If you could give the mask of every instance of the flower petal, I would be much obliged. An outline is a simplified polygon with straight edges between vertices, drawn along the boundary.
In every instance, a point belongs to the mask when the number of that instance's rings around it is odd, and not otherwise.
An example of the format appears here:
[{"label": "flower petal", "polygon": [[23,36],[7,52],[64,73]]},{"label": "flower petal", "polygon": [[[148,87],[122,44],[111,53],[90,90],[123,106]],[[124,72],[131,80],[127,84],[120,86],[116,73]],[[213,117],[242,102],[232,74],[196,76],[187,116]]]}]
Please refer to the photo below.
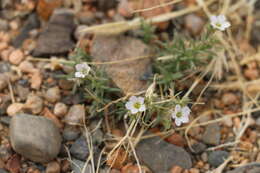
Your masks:
[{"label": "flower petal", "polygon": [[175,106],[175,113],[182,111],[181,110],[181,106],[179,104]]},{"label": "flower petal", "polygon": [[144,112],[146,109],[146,107],[143,103],[139,109],[140,112]]},{"label": "flower petal", "polygon": [[181,124],[181,120],[177,118],[175,120],[175,124],[178,126],[182,125]]},{"label": "flower petal", "polygon": [[137,97],[135,96],[131,96],[129,99],[129,101],[134,102],[138,101],[137,100]]},{"label": "flower petal", "polygon": [[184,123],[188,123],[189,121],[189,117],[187,116],[182,116],[181,121]]},{"label": "flower petal", "polygon": [[138,109],[133,108],[130,110],[132,114],[136,114],[138,111]]},{"label": "flower petal", "polygon": [[75,67],[77,71],[82,71],[83,67],[83,65],[81,64],[76,64]]},{"label": "flower petal", "polygon": [[187,117],[187,115],[188,117],[191,111],[189,107],[188,106],[184,106],[186,107],[183,107],[181,111],[183,116]]},{"label": "flower petal", "polygon": [[142,97],[137,97],[138,103],[139,101],[141,105],[142,104],[144,103],[144,98]]},{"label": "flower petal", "polygon": [[125,107],[129,110],[131,110],[133,107],[133,103],[129,101],[125,104]]},{"label": "flower petal", "polygon": [[210,19],[211,23],[216,23],[218,19],[217,20],[217,16],[210,16]]},{"label": "flower petal", "polygon": [[78,78],[84,78],[86,76],[81,72],[75,72],[75,77]]},{"label": "flower petal", "polygon": [[221,24],[222,23],[226,21],[226,19],[225,15],[222,14],[218,16],[218,20]]}]

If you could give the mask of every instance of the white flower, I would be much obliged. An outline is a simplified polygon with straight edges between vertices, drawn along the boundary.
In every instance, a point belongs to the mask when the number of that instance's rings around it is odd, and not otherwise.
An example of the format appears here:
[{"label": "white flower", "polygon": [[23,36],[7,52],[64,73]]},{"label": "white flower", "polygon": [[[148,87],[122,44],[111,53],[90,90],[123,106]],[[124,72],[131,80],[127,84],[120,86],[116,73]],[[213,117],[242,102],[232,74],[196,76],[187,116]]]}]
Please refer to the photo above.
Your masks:
[{"label": "white flower", "polygon": [[223,15],[218,15],[220,16],[212,16],[210,17],[211,25],[215,28],[220,30],[223,31],[227,28],[231,26],[230,22],[225,19],[227,18]]},{"label": "white flower", "polygon": [[183,123],[185,123],[189,122],[189,116],[191,111],[188,106],[181,107],[180,105],[176,105],[175,108],[174,112],[172,114],[172,118],[175,119],[175,123],[178,127],[179,126]]},{"label": "white flower", "polygon": [[125,105],[128,110],[133,114],[136,114],[138,112],[144,112],[146,109],[144,102],[144,98],[142,97],[131,96],[129,100]]},{"label": "white flower", "polygon": [[90,69],[91,69],[87,63],[80,63],[82,64],[78,64],[74,67],[76,68],[75,77],[78,78],[85,78],[89,73]]}]

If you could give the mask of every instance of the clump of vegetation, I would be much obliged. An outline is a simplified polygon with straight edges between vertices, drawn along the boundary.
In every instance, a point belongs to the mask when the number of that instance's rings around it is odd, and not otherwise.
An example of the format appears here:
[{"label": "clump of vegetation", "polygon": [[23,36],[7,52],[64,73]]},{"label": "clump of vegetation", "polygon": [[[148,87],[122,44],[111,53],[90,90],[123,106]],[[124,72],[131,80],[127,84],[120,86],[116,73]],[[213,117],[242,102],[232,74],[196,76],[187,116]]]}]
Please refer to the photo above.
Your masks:
[{"label": "clump of vegetation", "polygon": [[[154,76],[150,85],[145,95],[135,96],[126,96],[119,99],[115,97],[120,90],[120,89],[111,87],[110,81],[104,72],[100,71],[95,66],[85,63],[90,61],[90,56],[79,50],[76,51],[74,56],[71,57],[74,62],[76,72],[71,77],[76,81],[78,85],[82,86],[86,94],[86,99],[91,101],[91,105],[89,110],[91,115],[95,115],[98,113],[102,115],[102,111],[112,108],[108,110],[119,119],[124,118],[132,122],[133,120],[147,127],[153,127],[159,124],[163,126],[165,130],[173,127],[172,119],[178,127],[183,123],[188,123],[191,111],[189,107],[187,106],[190,102],[187,95],[180,99],[180,93],[176,93],[174,86],[175,81],[185,76],[187,71],[206,65],[214,58],[216,58],[214,51],[218,43],[214,36],[215,28],[222,31],[229,26],[226,20],[222,17],[214,16],[211,21],[211,27],[208,27],[205,33],[198,39],[185,38],[181,35],[177,35],[172,41],[167,42],[157,41],[152,43],[155,48],[156,46],[156,56],[158,57],[153,64],[154,68]],[[154,27],[144,22],[141,27],[142,38],[144,42],[148,44],[155,39]]]}]

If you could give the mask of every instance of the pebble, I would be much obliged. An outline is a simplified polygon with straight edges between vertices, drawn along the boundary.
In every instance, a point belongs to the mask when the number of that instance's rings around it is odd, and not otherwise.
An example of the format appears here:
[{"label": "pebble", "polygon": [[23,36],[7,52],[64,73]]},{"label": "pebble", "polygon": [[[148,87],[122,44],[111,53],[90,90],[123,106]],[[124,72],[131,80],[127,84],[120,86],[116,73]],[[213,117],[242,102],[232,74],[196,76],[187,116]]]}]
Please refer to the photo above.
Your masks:
[{"label": "pebble", "polygon": [[181,167],[177,166],[173,166],[170,171],[170,173],[182,173],[183,169]]},{"label": "pebble", "polygon": [[188,14],[190,15],[185,16],[184,20],[185,24],[185,26],[191,34],[195,36],[201,33],[202,30],[204,26],[204,22],[205,23],[201,17],[197,15],[193,14]]},{"label": "pebble", "polygon": [[201,155],[201,158],[203,162],[207,162],[208,160],[208,154],[205,152],[204,151]]},{"label": "pebble", "polygon": [[49,88],[45,94],[45,96],[46,100],[52,103],[54,103],[60,100],[61,96],[59,87],[52,87],[54,88]]},{"label": "pebble", "polygon": [[54,109],[54,114],[59,117],[61,117],[65,116],[68,110],[68,106],[67,108],[66,104],[59,102],[55,104]]},{"label": "pebble", "polygon": [[61,168],[59,163],[56,161],[52,161],[54,162],[51,162],[47,164],[46,173],[60,173],[61,172]]},{"label": "pebble", "polygon": [[208,162],[211,166],[216,167],[217,167],[222,164],[229,155],[229,153],[228,152],[219,150],[220,151],[214,151],[209,153],[208,160]]},{"label": "pebble", "polygon": [[16,87],[16,91],[18,96],[21,101],[25,101],[27,98],[30,92],[29,88],[27,87],[22,86],[24,85],[17,84]]},{"label": "pebble", "polygon": [[85,161],[87,158],[89,154],[89,151],[88,146],[86,140],[87,139],[83,136],[82,136],[76,140],[72,145],[70,148],[71,155],[75,158],[79,160]]},{"label": "pebble", "polygon": [[24,104],[20,103],[12,103],[12,104],[8,106],[7,110],[7,114],[10,116],[13,116],[19,113],[22,113],[23,111]]},{"label": "pebble", "polygon": [[80,132],[78,128],[74,126],[67,125],[67,127],[66,125],[63,131],[63,139],[65,139],[67,141],[72,141],[78,138],[80,134]]},{"label": "pebble", "polygon": [[259,76],[259,74],[258,69],[254,68],[249,68],[244,71],[244,76],[249,79],[252,80],[254,80],[258,78]]},{"label": "pebble", "polygon": [[27,114],[18,114],[12,118],[10,125],[10,136],[11,144],[14,150],[15,151],[20,154],[24,157],[36,162],[44,163],[48,162],[52,160],[56,157],[60,150],[61,144],[61,138],[58,127],[50,120],[46,118]]},{"label": "pebble", "polygon": [[[73,40],[72,39],[71,35],[72,35],[75,28],[74,18],[74,14],[72,10],[63,8],[64,9],[60,8],[61,9],[55,9],[48,23],[42,30],[38,38],[36,47],[35,48],[32,53],[33,56],[39,57],[55,55],[63,55],[67,53],[72,49],[73,49],[75,45]],[[46,11],[42,13],[46,14]]]},{"label": "pebble", "polygon": [[0,42],[0,52],[7,48],[8,48],[8,44],[5,42]]},{"label": "pebble", "polygon": [[198,142],[196,143],[195,143],[190,147],[193,149],[193,153],[198,154],[199,154],[205,151],[207,147],[204,143]]},{"label": "pebble", "polygon": [[68,90],[72,89],[74,85],[74,82],[68,80],[62,79],[60,79],[59,82],[59,86],[61,89]]},{"label": "pebble", "polygon": [[10,72],[11,69],[9,63],[4,62],[0,62],[0,74],[3,73]]},{"label": "pebble", "polygon": [[83,105],[73,105],[69,110],[69,111],[66,115],[64,119],[64,120],[67,124],[76,125],[82,122],[85,116],[85,109]]},{"label": "pebble", "polygon": [[9,61],[11,64],[18,65],[22,62],[24,58],[25,58],[23,52],[19,49],[15,49],[17,50],[12,51],[10,55],[9,56]]},{"label": "pebble", "polygon": [[[86,163],[76,159],[72,159],[72,161],[71,166],[74,173],[92,173],[92,168],[90,164],[86,165],[86,167],[85,164]],[[82,169],[84,169],[84,165],[85,167],[85,170]]]},{"label": "pebble", "polygon": [[84,38],[82,37],[86,34],[81,31],[85,29],[89,27],[86,25],[80,25],[78,26],[77,27],[74,33],[74,37],[78,40],[80,40],[82,38]]},{"label": "pebble", "polygon": [[8,160],[12,155],[13,154],[11,150],[9,150],[11,149],[5,146],[1,145],[0,148],[0,156],[1,160],[5,161],[4,162],[8,161]]},{"label": "pebble", "polygon": [[24,61],[20,63],[19,68],[21,71],[21,72],[26,73],[34,73],[35,71],[35,69],[32,63],[28,61]]},{"label": "pebble", "polygon": [[9,173],[4,169],[0,168],[0,173]]},{"label": "pebble", "polygon": [[220,143],[220,139],[221,135],[220,132],[220,128],[218,124],[216,122],[215,124],[211,124],[207,126],[205,131],[202,137],[202,139],[205,144],[214,145],[218,145]]},{"label": "pebble", "polygon": [[30,110],[31,113],[34,114],[39,114],[42,110],[44,105],[43,100],[42,98],[36,95],[29,95],[24,106],[24,108]]},{"label": "pebble", "polygon": [[6,75],[2,74],[0,74],[0,91],[1,91],[7,87],[8,83],[8,79]]},{"label": "pebble", "polygon": [[181,147],[176,146],[172,144],[170,144],[164,141],[159,137],[155,137],[153,138],[147,139],[140,142],[137,146],[136,151],[139,158],[146,165],[151,169],[151,171],[158,173],[164,173],[166,172],[175,165],[187,169],[191,168],[192,164],[190,155]]},{"label": "pebble", "polygon": [[192,168],[188,171],[191,171],[188,173],[200,173],[200,171],[199,170],[195,168]]},{"label": "pebble", "polygon": [[8,21],[4,20],[5,19],[0,19],[0,31],[7,31],[9,28]]},{"label": "pebble", "polygon": [[227,106],[229,106],[233,104],[237,104],[239,102],[239,98],[234,94],[230,92],[228,93],[224,93],[221,99],[223,104]]}]

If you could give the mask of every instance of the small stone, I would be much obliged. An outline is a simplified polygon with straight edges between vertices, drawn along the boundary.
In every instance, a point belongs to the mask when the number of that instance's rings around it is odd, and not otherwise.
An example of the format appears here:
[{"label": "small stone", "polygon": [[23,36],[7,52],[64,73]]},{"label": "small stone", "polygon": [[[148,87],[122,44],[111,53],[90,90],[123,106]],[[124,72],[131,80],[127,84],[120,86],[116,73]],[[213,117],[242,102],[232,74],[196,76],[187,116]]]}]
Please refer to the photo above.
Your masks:
[{"label": "small stone", "polygon": [[183,169],[181,167],[177,166],[173,166],[170,171],[170,173],[182,173],[183,171]]},{"label": "small stone", "polygon": [[147,139],[140,142],[137,146],[136,151],[139,159],[146,165],[151,169],[151,171],[158,173],[163,173],[168,172],[171,167],[175,166],[179,166],[183,168],[187,169],[191,168],[192,164],[190,155],[182,148],[168,143],[164,141],[159,137],[155,137],[153,138]]},{"label": "small stone", "polygon": [[259,74],[258,69],[254,68],[249,68],[244,71],[244,76],[249,79],[252,80],[254,80],[258,78],[259,76]]},{"label": "small stone", "polygon": [[[85,165],[85,162],[79,161],[81,160],[72,159],[72,161],[71,166],[74,173],[92,173],[92,168],[90,164],[86,165],[86,168]],[[84,166],[85,168],[84,170]]]},{"label": "small stone", "polygon": [[188,14],[190,15],[185,16],[184,20],[185,22],[185,26],[191,34],[195,36],[201,33],[202,30],[204,26],[204,22],[205,23],[201,17],[197,15],[193,14]]},{"label": "small stone", "polygon": [[72,141],[78,138],[80,134],[80,132],[78,128],[77,127],[68,125],[68,126],[65,127],[63,131],[63,138],[67,141]]},{"label": "small stone", "polygon": [[218,151],[214,151],[209,154],[208,161],[209,164],[214,167],[217,167],[222,164],[229,155],[229,153],[225,151],[221,151],[222,150]]},{"label": "small stone", "polygon": [[86,160],[89,154],[89,151],[86,139],[84,136],[82,136],[76,140],[72,145],[70,149],[71,154],[74,158],[84,161]]},{"label": "small stone", "polygon": [[63,117],[65,114],[66,116],[66,114],[68,110],[68,107],[63,103],[59,102],[55,104],[54,109],[54,114],[59,117]]},{"label": "small stone", "polygon": [[203,162],[207,162],[208,160],[208,154],[205,152],[204,151],[201,155],[201,158]]},{"label": "small stone", "polygon": [[20,63],[19,68],[21,71],[21,72],[26,73],[34,73],[36,70],[31,62],[27,61],[24,61]]},{"label": "small stone", "polygon": [[37,41],[37,45],[35,49],[33,51],[33,56],[38,56],[42,57],[45,56],[58,55],[62,55],[68,53],[74,47],[74,43],[71,36],[75,27],[74,18],[74,14],[72,10],[66,9],[56,9],[53,13],[47,25],[40,34],[40,35]]},{"label": "small stone", "polygon": [[74,125],[80,124],[83,120],[85,116],[85,109],[83,105],[73,105],[69,110],[69,111],[65,117],[64,120],[67,124]]},{"label": "small stone", "polygon": [[29,88],[27,87],[21,86],[23,85],[18,84],[17,86],[16,84],[16,89],[19,99],[21,99],[21,101],[25,101],[27,98],[30,92]]},{"label": "small stone", "polygon": [[11,68],[10,70],[10,66],[9,63],[4,62],[0,62],[0,73],[3,73],[10,72]]},{"label": "small stone", "polygon": [[192,168],[188,171],[191,171],[188,173],[200,173],[199,169],[196,168]]},{"label": "small stone", "polygon": [[13,153],[12,153],[11,149],[5,146],[1,145],[0,148],[0,157],[4,162],[8,161],[10,157],[11,157]]},{"label": "small stone", "polygon": [[10,63],[15,65],[19,65],[25,57],[24,56],[23,52],[21,50],[17,49],[12,52],[11,53],[9,56],[9,61]]},{"label": "small stone", "polygon": [[219,125],[215,123],[216,124],[211,124],[207,126],[205,131],[202,137],[203,142],[210,145],[219,145],[220,141],[221,134],[220,133],[220,129]]},{"label": "small stone", "polygon": [[8,44],[5,42],[0,42],[0,52],[3,51],[3,50],[8,48]]},{"label": "small stone", "polygon": [[61,172],[61,168],[59,163],[55,161],[54,161],[52,162],[51,162],[47,164],[46,173],[60,173]]},{"label": "small stone", "polygon": [[7,31],[9,28],[8,21],[4,20],[5,19],[0,19],[0,31]]},{"label": "small stone", "polygon": [[61,89],[68,90],[72,89],[74,85],[74,82],[68,80],[62,79],[60,80],[59,81],[59,86]]},{"label": "small stone", "polygon": [[58,127],[50,120],[44,117],[35,116],[26,114],[18,114],[12,118],[10,125],[10,136],[11,144],[13,148],[16,152],[29,159],[36,162],[44,163],[48,162],[52,160],[56,157],[60,150],[61,144],[61,138]]},{"label": "small stone", "polygon": [[198,142],[194,144],[190,147],[192,148],[194,153],[197,154],[199,154],[205,151],[207,147],[204,143]]},{"label": "small stone", "polygon": [[229,92],[230,93],[227,93],[223,94],[222,99],[221,99],[223,104],[227,106],[229,106],[233,104],[237,104],[239,102],[239,98],[234,94]]},{"label": "small stone", "polygon": [[256,121],[256,125],[259,126],[260,126],[260,117],[258,117]]},{"label": "small stone", "polygon": [[84,37],[83,36],[86,34],[81,31],[85,29],[89,27],[85,25],[79,25],[76,29],[74,35],[74,36],[77,40],[81,40],[79,39]]},{"label": "small stone", "polygon": [[103,0],[97,0],[97,5],[98,9],[99,9],[104,12],[105,11],[110,10],[108,9],[112,9],[116,7],[118,1],[116,0],[109,0],[111,1]]},{"label": "small stone", "polygon": [[2,74],[0,74],[0,91],[1,91],[7,87],[8,83],[8,79],[6,75]]},{"label": "small stone", "polygon": [[60,100],[61,96],[60,94],[60,90],[59,87],[52,87],[54,88],[49,88],[46,93],[45,96],[46,100],[52,103],[54,103]]},{"label": "small stone", "polygon": [[22,113],[23,111],[24,104],[20,103],[12,103],[12,104],[8,106],[7,110],[7,114],[10,116],[13,116],[19,113]]},{"label": "small stone", "polygon": [[0,169],[0,173],[8,173],[5,169],[1,168]]},{"label": "small stone", "polygon": [[29,95],[24,106],[24,108],[30,110],[31,113],[34,114],[39,114],[42,110],[44,105],[43,100],[42,98],[36,95]]}]

